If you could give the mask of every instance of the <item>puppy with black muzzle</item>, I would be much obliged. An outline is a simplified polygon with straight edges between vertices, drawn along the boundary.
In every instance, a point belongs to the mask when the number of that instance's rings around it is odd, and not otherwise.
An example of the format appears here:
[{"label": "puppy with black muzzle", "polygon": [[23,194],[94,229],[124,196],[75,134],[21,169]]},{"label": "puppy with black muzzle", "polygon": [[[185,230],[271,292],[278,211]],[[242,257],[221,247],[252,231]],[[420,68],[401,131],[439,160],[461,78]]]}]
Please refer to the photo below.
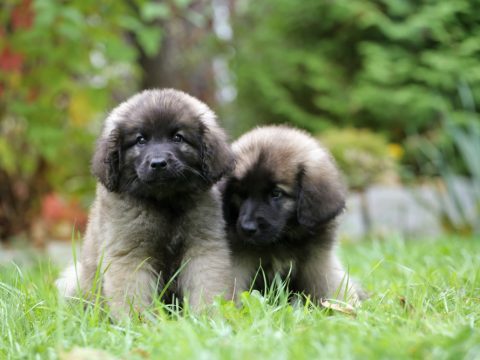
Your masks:
[{"label": "puppy with black muzzle", "polygon": [[229,253],[222,216],[220,194],[214,184],[232,169],[233,159],[224,131],[217,125],[214,113],[202,102],[182,92],[171,89],[145,91],[134,96],[114,109],[107,118],[92,161],[92,170],[98,181],[95,201],[92,207],[79,263],[67,269],[57,281],[57,287],[65,296],[74,296],[79,289],[83,295],[89,296],[96,276],[101,274],[101,290],[116,317],[129,313],[130,308],[142,310],[151,303],[154,296],[178,273],[168,288],[167,296],[188,297],[191,307],[196,310],[209,303],[217,295],[231,296],[233,281]]},{"label": "puppy with black muzzle", "polygon": [[335,253],[337,218],[344,210],[346,191],[344,184],[331,156],[318,142],[305,132],[284,126],[268,126],[255,129],[239,138],[232,146],[237,165],[231,176],[222,181],[224,214],[227,225],[227,236],[232,252],[237,293],[248,290],[256,277],[253,288],[263,290],[265,286],[262,275],[256,276],[260,265],[270,283],[276,274],[283,278],[289,274],[290,289],[307,294],[317,302],[324,298],[334,298],[354,303],[358,301],[360,293],[346,273]]}]

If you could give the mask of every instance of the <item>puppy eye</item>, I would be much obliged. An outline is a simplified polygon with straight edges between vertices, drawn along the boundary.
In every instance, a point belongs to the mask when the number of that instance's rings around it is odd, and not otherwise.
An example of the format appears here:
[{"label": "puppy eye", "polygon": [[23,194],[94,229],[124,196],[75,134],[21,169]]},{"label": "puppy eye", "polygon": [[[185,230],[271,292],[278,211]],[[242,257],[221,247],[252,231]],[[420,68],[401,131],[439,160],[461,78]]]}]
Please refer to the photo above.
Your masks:
[{"label": "puppy eye", "polygon": [[277,188],[276,188],[272,190],[271,194],[270,194],[273,199],[281,199],[279,198],[283,197],[284,193],[281,189]]},{"label": "puppy eye", "polygon": [[138,135],[136,139],[136,143],[142,145],[147,143],[147,139],[143,136],[142,135]]},{"label": "puppy eye", "polygon": [[183,136],[180,134],[178,133],[174,135],[172,139],[175,142],[180,143],[184,141],[185,140]]}]

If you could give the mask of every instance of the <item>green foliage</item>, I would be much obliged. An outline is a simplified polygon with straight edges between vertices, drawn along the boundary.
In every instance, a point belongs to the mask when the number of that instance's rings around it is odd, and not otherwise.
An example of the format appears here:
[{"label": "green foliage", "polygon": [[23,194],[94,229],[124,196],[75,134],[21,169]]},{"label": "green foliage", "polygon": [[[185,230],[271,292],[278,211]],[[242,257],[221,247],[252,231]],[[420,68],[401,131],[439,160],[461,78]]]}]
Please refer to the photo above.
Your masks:
[{"label": "green foliage", "polygon": [[[61,184],[72,170],[77,173],[79,168],[88,169],[87,159],[92,147],[92,134],[85,134],[84,129],[111,106],[111,95],[114,91],[119,97],[123,92],[135,90],[134,86],[125,84],[125,78],[135,72],[135,62],[137,51],[125,36],[125,29],[141,33],[141,43],[149,53],[158,50],[160,29],[142,25],[123,2],[72,1],[61,5],[51,0],[36,0],[31,7],[33,22],[29,27],[14,27],[4,45],[12,49],[22,57],[22,63],[18,71],[0,71],[0,81],[4,86],[0,104],[1,108],[2,134],[5,138],[2,149],[6,153],[12,151],[21,156],[22,152],[17,150],[18,139],[23,137],[28,157],[33,150],[35,156],[44,158],[51,164],[63,164],[57,179]],[[1,22],[8,25],[16,6],[10,3],[3,6]],[[8,134],[8,119],[17,123],[15,142]],[[151,10],[146,10],[146,17],[150,18],[154,15]],[[76,161],[63,161],[75,156]]]},{"label": "green foliage", "polygon": [[480,23],[479,0],[444,1],[382,0],[368,1],[358,0],[316,1],[267,0],[239,10],[240,16],[236,24],[236,55],[232,62],[238,87],[238,132],[257,122],[273,123],[289,122],[316,133],[333,125],[366,127],[384,131],[392,141],[400,141],[408,134],[430,130],[438,125],[441,113],[451,113],[457,108],[456,91],[458,82],[465,80],[471,85],[474,99],[480,99]]},{"label": "green foliage", "polygon": [[[319,136],[320,140],[332,153],[342,171],[346,176],[347,181],[350,188],[358,190],[362,190],[369,186],[376,181],[395,170],[395,162],[388,144],[385,138],[379,134],[363,129],[343,128],[345,129],[334,129],[328,130]],[[392,146],[394,150],[397,146]]]},{"label": "green foliage", "polygon": [[[440,210],[439,215],[446,230],[459,232],[465,234],[480,233],[480,224],[478,220],[480,216],[480,117],[475,105],[471,90],[466,84],[460,84],[458,90],[462,111],[444,115],[444,119],[440,127],[426,136],[412,136],[405,142],[406,156],[413,159],[408,162],[422,166],[421,174],[441,178],[441,186],[437,196],[444,204]],[[465,190],[471,203],[470,207],[465,204]],[[463,181],[465,185],[463,195],[459,188],[459,184]]]},{"label": "green foliage", "polygon": [[[3,2],[0,6],[0,178],[4,186],[0,191],[6,212],[0,211],[0,238],[13,231],[3,224],[19,222],[18,218],[3,218],[16,213],[27,219],[40,195],[52,189],[72,195],[92,194],[93,182],[89,173],[89,162],[100,120],[112,105],[137,89],[139,67],[136,62],[140,51],[150,54],[158,52],[161,44],[162,29],[154,20],[170,16],[164,5],[156,5],[146,0],[112,1],[76,0],[62,3],[52,0],[20,0]],[[20,199],[18,188],[24,189]],[[137,44],[131,41],[132,36],[138,40]],[[20,228],[28,226],[22,222]]]},{"label": "green foliage", "polygon": [[[439,198],[451,204],[450,211],[448,206],[443,206],[440,213],[443,223],[447,230],[467,234],[475,233],[480,235],[480,224],[478,220],[480,217],[480,162],[478,157],[480,153],[480,123],[478,115],[472,114],[472,118],[464,125],[455,124],[448,120],[444,125],[445,132],[450,135],[453,141],[453,150],[447,153],[424,140],[424,151],[432,166],[441,178],[444,188],[439,191]],[[467,209],[464,202],[464,196],[459,192],[458,183],[460,180],[460,175],[456,168],[460,161],[465,167],[467,178],[463,179],[468,186],[467,189],[471,201],[473,205],[473,209]],[[450,156],[453,151],[459,158],[452,162],[452,157]]]},{"label": "green foliage", "polygon": [[218,301],[209,315],[194,315],[174,308],[170,310],[157,301],[152,311],[145,314],[143,321],[136,319],[113,324],[99,306],[86,305],[80,301],[66,302],[59,298],[53,284],[57,272],[54,267],[43,261],[35,266],[0,265],[0,359],[44,359],[71,358],[108,359],[108,355],[120,359],[325,359],[348,359],[352,358],[379,359],[476,359],[480,348],[478,285],[480,281],[480,269],[478,265],[479,242],[469,238],[452,238],[431,242],[416,241],[409,242],[391,238],[384,241],[365,242],[343,248],[342,257],[354,276],[360,280],[370,295],[354,316],[302,304],[290,305],[282,289],[266,298],[255,292],[242,294],[242,307],[236,307],[232,302]]}]

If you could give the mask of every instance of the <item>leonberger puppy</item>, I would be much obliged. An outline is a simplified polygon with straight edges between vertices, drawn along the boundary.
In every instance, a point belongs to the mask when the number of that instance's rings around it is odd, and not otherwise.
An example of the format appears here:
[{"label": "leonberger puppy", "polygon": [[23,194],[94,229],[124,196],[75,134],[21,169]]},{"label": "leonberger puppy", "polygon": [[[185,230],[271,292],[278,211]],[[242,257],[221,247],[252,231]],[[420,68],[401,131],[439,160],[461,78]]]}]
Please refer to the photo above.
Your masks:
[{"label": "leonberger puppy", "polygon": [[57,288],[68,297],[77,295],[78,289],[84,295],[92,295],[92,287],[99,289],[109,304],[114,318],[129,313],[130,309],[142,310],[148,305],[158,291],[181,300],[188,296],[189,305],[196,311],[211,302],[216,295],[231,296],[233,281],[228,247],[222,213],[220,192],[214,184],[232,169],[233,158],[225,133],[217,124],[215,114],[201,101],[183,92],[171,89],[144,91],[127,100],[112,111],[105,121],[92,161],[92,172],[98,180],[95,200],[91,209],[80,260],[76,265],[67,269],[57,281]]},{"label": "leonberger puppy", "polygon": [[334,298],[356,304],[359,297],[356,287],[343,268],[335,253],[337,218],[345,209],[346,187],[330,153],[313,138],[303,131],[285,126],[268,126],[255,129],[245,134],[232,144],[236,165],[232,174],[222,181],[224,215],[227,226],[227,237],[232,251],[234,275],[236,279],[236,292],[240,293],[251,288],[261,290],[268,288],[275,276],[284,280],[288,279],[290,290],[307,295],[317,303],[326,298]]}]

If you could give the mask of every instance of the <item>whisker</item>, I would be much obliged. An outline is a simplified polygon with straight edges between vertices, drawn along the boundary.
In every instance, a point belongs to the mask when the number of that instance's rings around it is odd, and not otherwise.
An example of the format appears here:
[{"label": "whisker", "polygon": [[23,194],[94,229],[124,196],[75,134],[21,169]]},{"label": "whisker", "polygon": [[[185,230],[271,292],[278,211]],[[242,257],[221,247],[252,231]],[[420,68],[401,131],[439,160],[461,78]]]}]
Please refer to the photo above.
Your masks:
[{"label": "whisker", "polygon": [[206,182],[208,182],[209,181],[207,177],[203,174],[197,170],[187,165],[185,165],[185,169],[189,171],[198,176]]},{"label": "whisker", "polygon": [[124,183],[122,184],[122,188],[125,189],[129,187],[136,181],[138,181],[138,176],[137,178],[136,174],[132,174],[130,177],[126,178]]}]

